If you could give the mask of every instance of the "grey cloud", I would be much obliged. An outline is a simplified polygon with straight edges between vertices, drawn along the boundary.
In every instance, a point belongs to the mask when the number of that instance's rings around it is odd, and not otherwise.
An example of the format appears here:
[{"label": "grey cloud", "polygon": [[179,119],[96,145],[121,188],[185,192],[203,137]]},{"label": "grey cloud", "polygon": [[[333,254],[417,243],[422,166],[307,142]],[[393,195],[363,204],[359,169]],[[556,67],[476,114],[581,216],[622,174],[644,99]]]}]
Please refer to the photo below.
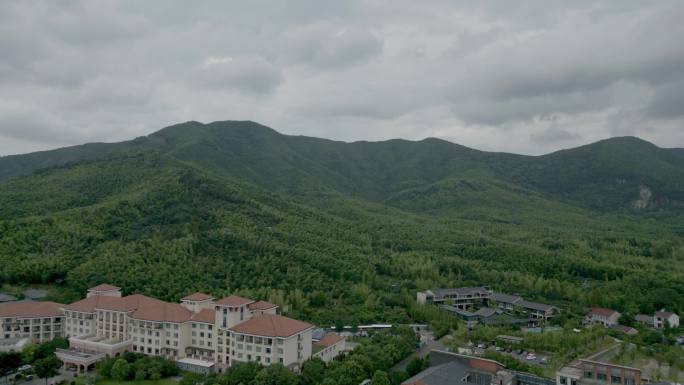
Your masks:
[{"label": "grey cloud", "polygon": [[0,116],[1,155],[96,140],[118,140],[144,135],[176,121],[242,119],[258,120],[284,132],[350,140],[443,136],[468,145],[494,150],[536,153],[551,151],[569,145],[627,133],[644,137],[664,146],[684,146],[681,128],[684,121],[684,52],[680,47],[684,28],[684,4],[675,0],[647,2],[633,0],[553,2],[537,0],[520,4],[507,1],[384,0],[333,2],[315,0],[275,1],[206,1],[191,7],[171,1],[73,1],[65,2],[10,2],[0,7]]},{"label": "grey cloud", "polygon": [[328,68],[342,68],[362,62],[380,53],[383,45],[382,41],[368,29],[351,26],[328,24],[314,24],[296,28],[285,34],[283,40],[283,57],[288,62],[297,64],[301,63],[317,67]]},{"label": "grey cloud", "polygon": [[672,119],[684,117],[684,78],[681,81],[665,85],[655,89],[653,97],[644,110],[648,116],[655,118]]},{"label": "grey cloud", "polygon": [[550,143],[572,141],[578,141],[584,139],[580,134],[571,132],[563,129],[559,129],[552,127],[550,127],[540,132],[532,133],[529,138],[534,142],[546,143]]},{"label": "grey cloud", "polygon": [[211,56],[206,58],[196,71],[197,78],[202,85],[219,90],[232,91],[236,90],[247,93],[262,94],[268,93],[274,90],[283,80],[283,76],[278,68],[263,58],[258,56],[250,57],[219,57]]}]

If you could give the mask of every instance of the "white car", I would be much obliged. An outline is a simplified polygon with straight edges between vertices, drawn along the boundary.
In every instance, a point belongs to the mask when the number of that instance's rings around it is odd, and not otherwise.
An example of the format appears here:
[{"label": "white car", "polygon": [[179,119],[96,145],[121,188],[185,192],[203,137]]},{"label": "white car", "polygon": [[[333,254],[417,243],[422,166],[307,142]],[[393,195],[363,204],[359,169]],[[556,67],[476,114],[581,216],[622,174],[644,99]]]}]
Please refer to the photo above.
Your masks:
[{"label": "white car", "polygon": [[534,360],[536,359],[536,355],[535,355],[531,353],[527,355],[526,359],[529,360]]}]

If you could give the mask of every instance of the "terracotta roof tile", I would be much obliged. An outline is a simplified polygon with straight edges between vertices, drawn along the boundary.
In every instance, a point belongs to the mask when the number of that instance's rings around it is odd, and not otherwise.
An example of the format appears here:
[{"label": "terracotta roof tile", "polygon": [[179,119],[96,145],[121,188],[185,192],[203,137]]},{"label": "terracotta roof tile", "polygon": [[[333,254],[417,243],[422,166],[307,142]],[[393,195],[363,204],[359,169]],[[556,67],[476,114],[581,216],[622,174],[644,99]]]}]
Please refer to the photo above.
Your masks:
[{"label": "terracotta roof tile", "polygon": [[41,317],[54,317],[63,316],[63,311],[60,309],[65,305],[48,301],[16,301],[14,302],[10,302],[0,303],[0,317],[34,318]]},{"label": "terracotta roof tile", "polygon": [[277,305],[266,301],[260,301],[249,304],[248,307],[251,310],[266,310],[271,309],[277,307]]},{"label": "terracotta roof tile", "polygon": [[216,312],[212,309],[204,309],[199,312],[194,314],[191,316],[191,320],[197,322],[210,323],[212,324],[216,322],[215,313]]},{"label": "terracotta roof tile", "polygon": [[332,333],[328,333],[319,341],[315,342],[316,345],[326,346],[326,347],[334,345],[339,342],[345,340],[345,337]]},{"label": "terracotta roof tile", "polygon": [[107,291],[120,290],[120,288],[119,287],[108,284],[102,284],[98,285],[87,290],[92,291]]},{"label": "terracotta roof tile", "polygon": [[183,301],[203,301],[213,299],[215,298],[211,296],[210,295],[198,292],[197,292],[180,299]]},{"label": "terracotta roof tile", "polygon": [[591,309],[590,314],[595,314],[604,316],[609,317],[613,315],[619,313],[616,311],[611,309],[598,307],[595,307]]},{"label": "terracotta roof tile", "polygon": [[277,337],[288,337],[313,327],[311,324],[279,315],[264,314],[256,316],[229,329],[234,332],[260,336]]},{"label": "terracotta roof tile", "polygon": [[249,304],[255,302],[253,300],[233,295],[227,297],[225,297],[215,302],[218,305],[233,307],[237,307]]}]

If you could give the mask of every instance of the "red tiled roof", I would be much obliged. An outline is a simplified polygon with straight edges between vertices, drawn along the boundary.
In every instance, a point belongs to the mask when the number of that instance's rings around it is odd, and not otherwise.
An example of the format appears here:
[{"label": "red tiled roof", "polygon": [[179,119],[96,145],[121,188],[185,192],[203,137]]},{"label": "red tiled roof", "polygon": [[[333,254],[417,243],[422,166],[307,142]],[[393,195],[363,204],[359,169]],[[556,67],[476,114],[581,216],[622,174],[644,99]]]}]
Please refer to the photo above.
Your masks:
[{"label": "red tiled roof", "polygon": [[256,316],[229,329],[234,332],[260,336],[275,337],[288,337],[313,327],[311,324],[279,315],[264,314]]},{"label": "red tiled roof", "polygon": [[199,312],[194,314],[191,316],[191,320],[196,322],[211,323],[216,323],[215,312],[213,309],[204,309]]},{"label": "red tiled roof", "polygon": [[167,302],[137,294],[137,299],[136,310],[131,314],[131,318],[135,319],[160,322],[172,322],[179,323],[187,321],[191,318],[192,312],[179,304]]},{"label": "red tiled roof", "polygon": [[184,322],[190,319],[192,312],[178,304],[166,302],[139,294],[135,294],[126,297],[92,296],[63,307],[66,310],[93,313],[97,310],[105,310],[131,313],[130,316],[135,319],[162,322]]},{"label": "red tiled roof", "polygon": [[120,290],[120,288],[119,287],[108,284],[102,284],[98,285],[87,290],[92,291],[107,291]]},{"label": "red tiled roof", "polygon": [[198,292],[187,296],[181,299],[183,301],[203,301],[212,299],[215,297],[210,296],[210,295]]},{"label": "red tiled roof", "polygon": [[319,341],[315,342],[315,344],[328,347],[334,345],[339,342],[345,340],[345,337],[332,333],[328,333]]},{"label": "red tiled roof", "polygon": [[244,298],[242,297],[231,295],[232,296],[225,297],[215,302],[218,306],[219,305],[231,307],[237,307],[249,304],[254,302],[253,300]]},{"label": "red tiled roof", "polygon": [[601,315],[608,317],[609,317],[619,312],[616,311],[611,309],[598,307],[596,307],[591,309],[590,314],[594,314]]},{"label": "red tiled roof", "polygon": [[47,301],[12,301],[10,302],[0,303],[0,317],[34,318],[43,317],[52,317],[63,316],[62,308],[63,304]]},{"label": "red tiled roof", "polygon": [[271,309],[277,307],[277,305],[266,301],[260,301],[249,304],[248,307],[251,310],[266,310]]}]

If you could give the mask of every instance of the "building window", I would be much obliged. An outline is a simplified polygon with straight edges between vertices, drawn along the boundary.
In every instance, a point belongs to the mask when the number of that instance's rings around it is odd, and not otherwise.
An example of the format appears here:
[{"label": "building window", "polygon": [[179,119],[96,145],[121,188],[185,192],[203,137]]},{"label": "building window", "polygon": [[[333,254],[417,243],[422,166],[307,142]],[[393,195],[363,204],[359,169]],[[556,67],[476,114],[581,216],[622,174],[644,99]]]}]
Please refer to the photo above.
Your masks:
[{"label": "building window", "polygon": [[611,382],[615,384],[618,384],[622,382],[621,379],[621,377],[613,375],[612,377],[611,375]]},{"label": "building window", "polygon": [[585,378],[593,378],[593,372],[591,371],[585,371]]},{"label": "building window", "polygon": [[563,385],[567,385],[567,378],[562,376],[561,376],[559,380],[560,384]]}]

